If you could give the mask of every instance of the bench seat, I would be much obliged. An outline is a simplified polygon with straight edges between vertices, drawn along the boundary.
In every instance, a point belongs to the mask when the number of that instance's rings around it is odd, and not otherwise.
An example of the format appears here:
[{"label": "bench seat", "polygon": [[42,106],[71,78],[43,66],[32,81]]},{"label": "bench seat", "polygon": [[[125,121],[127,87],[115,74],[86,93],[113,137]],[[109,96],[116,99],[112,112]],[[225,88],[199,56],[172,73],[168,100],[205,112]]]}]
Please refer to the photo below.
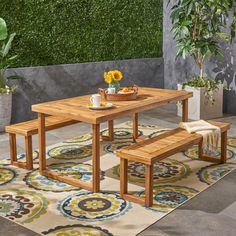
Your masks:
[{"label": "bench seat", "polygon": [[[32,120],[15,124],[8,126],[5,129],[7,133],[11,133],[25,136],[29,136],[33,135],[38,134],[38,120],[36,119],[34,120]],[[63,127],[74,124],[78,123],[78,121],[55,116],[47,116],[45,120],[45,127],[46,131],[48,131]]]},{"label": "bench seat", "polygon": [[[117,156],[120,157],[120,189],[121,195],[124,199],[151,206],[153,202],[153,167],[154,163],[182,151],[185,151],[189,148],[194,145],[199,145],[199,158],[203,160],[216,162],[217,163],[226,163],[227,130],[230,128],[230,124],[226,123],[211,121],[207,121],[210,123],[220,128],[221,132],[221,158],[210,157],[203,154],[202,145],[203,137],[199,134],[193,133],[189,133],[185,130],[181,128],[177,128],[173,130],[164,133],[158,136],[141,141],[124,148],[117,151]],[[132,161],[142,163],[146,165],[145,176],[145,200],[133,195],[128,194],[128,180],[127,176],[128,170],[128,161]]]},{"label": "bench seat", "polygon": [[186,149],[187,148],[199,143],[202,138],[202,136],[198,134],[190,134],[186,131],[180,128],[176,128],[178,129],[171,130],[153,138],[147,139],[130,146],[119,151],[116,152],[119,157],[127,159],[131,161],[135,161],[150,165],[171,155]]},{"label": "bench seat", "polygon": [[[15,124],[8,126],[5,129],[7,133],[9,133],[10,146],[10,150],[11,164],[18,167],[30,170],[34,169],[33,168],[33,160],[32,139],[32,135],[38,134],[38,120],[36,119],[34,120],[28,121]],[[79,123],[79,121],[68,119],[62,117],[54,116],[48,116],[45,120],[45,130],[48,131],[63,127],[74,124]],[[17,154],[16,135],[21,135],[25,137],[26,162],[19,162],[17,159]]]}]

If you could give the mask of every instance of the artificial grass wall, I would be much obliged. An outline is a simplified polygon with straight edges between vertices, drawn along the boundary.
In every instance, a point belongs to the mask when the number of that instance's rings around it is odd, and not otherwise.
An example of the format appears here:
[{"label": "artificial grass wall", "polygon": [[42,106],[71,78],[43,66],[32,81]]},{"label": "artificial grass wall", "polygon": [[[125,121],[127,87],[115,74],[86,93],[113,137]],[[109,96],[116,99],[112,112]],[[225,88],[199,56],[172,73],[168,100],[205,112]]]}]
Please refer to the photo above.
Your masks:
[{"label": "artificial grass wall", "polygon": [[18,54],[18,58],[11,67],[17,67],[86,62],[122,59],[154,57],[162,56],[162,0],[0,0],[0,16],[6,20],[10,32],[16,32],[17,36],[14,41],[11,54]]}]

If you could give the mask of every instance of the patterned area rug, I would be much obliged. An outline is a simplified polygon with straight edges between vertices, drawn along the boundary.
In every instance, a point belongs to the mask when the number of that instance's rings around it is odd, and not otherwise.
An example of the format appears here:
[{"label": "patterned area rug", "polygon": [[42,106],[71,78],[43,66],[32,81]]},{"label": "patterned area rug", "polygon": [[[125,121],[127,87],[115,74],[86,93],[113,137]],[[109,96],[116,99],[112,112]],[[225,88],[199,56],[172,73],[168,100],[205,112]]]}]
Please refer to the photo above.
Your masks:
[{"label": "patterned area rug", "polygon": [[[110,235],[128,236],[135,235],[179,206],[216,182],[236,167],[236,138],[228,138],[227,164],[217,165],[197,159],[197,147],[193,147],[186,152],[172,156],[156,164],[154,170],[154,207],[148,208],[123,200],[119,194],[119,158],[115,156],[115,151],[132,143],[132,130],[129,122],[116,127],[114,143],[103,142],[101,149],[101,193],[92,193],[76,187],[41,176],[38,170],[28,171],[13,167],[9,165],[9,160],[1,160],[0,165],[0,215],[43,235],[67,236],[71,235],[112,236]],[[52,170],[86,181],[91,181],[91,155],[92,151],[91,144],[91,134],[86,134],[49,147],[47,149],[47,163]],[[135,195],[144,196],[144,166],[130,161],[129,166],[129,188]],[[155,126],[139,125],[139,133],[152,137],[168,130]],[[34,162],[38,163],[38,152],[34,151]],[[18,157],[23,161],[25,157],[24,153]],[[106,135],[107,130],[101,132]]]}]

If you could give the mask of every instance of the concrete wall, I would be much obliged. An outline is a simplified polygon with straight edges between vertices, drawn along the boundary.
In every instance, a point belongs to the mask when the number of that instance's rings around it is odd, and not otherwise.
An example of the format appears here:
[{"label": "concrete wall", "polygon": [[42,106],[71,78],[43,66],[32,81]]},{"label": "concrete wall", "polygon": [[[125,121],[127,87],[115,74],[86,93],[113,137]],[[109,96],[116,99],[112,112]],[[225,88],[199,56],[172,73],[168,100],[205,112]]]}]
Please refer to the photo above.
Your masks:
[{"label": "concrete wall", "polygon": [[[165,80],[164,82],[165,88],[176,88],[178,83],[180,83],[189,79],[193,76],[199,73],[197,68],[194,63],[193,59],[189,58],[185,60],[181,59],[180,58],[176,59],[176,44],[173,39],[173,35],[171,31],[170,9],[177,0],[173,0],[167,8],[167,1],[164,1],[164,8],[163,31],[163,48],[164,68]],[[212,57],[206,64],[206,72],[210,78],[220,80],[232,90],[230,91],[224,91],[224,112],[234,114],[236,114],[236,39],[231,46],[226,43],[222,43],[222,46],[224,54],[223,58],[218,58]]]},{"label": "concrete wall", "polygon": [[164,88],[164,77],[163,58],[155,58],[153,59],[146,59],[126,60],[105,62],[89,63],[66,65],[60,65],[41,67],[33,67],[10,69],[7,71],[7,75],[12,75],[16,74],[24,77],[24,79],[13,83],[18,85],[18,91],[13,96],[12,123],[19,122],[35,118],[36,114],[31,112],[31,105],[34,104],[43,102],[88,94],[95,93],[99,87],[108,87],[103,81],[103,72],[109,70],[114,69],[118,69],[122,71],[124,75],[124,79],[122,80],[121,85],[128,85],[137,84],[141,86]]}]

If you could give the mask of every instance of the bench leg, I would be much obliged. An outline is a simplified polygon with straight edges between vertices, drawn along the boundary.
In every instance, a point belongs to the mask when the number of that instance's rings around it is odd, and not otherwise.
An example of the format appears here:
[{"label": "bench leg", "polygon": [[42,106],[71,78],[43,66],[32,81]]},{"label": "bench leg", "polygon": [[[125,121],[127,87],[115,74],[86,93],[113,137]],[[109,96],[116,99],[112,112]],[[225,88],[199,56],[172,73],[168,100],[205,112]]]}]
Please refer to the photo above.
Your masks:
[{"label": "bench leg", "polygon": [[149,207],[153,205],[153,165],[146,165],[145,174],[145,204],[148,208]]},{"label": "bench leg", "polygon": [[124,197],[124,194],[127,194],[128,188],[128,160],[126,159],[121,158],[120,161],[120,191],[121,197]]},{"label": "bench leg", "polygon": [[13,134],[9,133],[10,150],[10,156],[12,166],[14,163],[15,162],[17,161],[17,153],[16,138],[16,134]]},{"label": "bench leg", "polygon": [[132,119],[133,133],[133,139],[135,142],[138,137],[138,113],[134,113],[133,115],[132,113]]},{"label": "bench leg", "polygon": [[39,168],[41,175],[45,169],[46,171],[46,143],[45,126],[45,115],[42,113],[38,113],[38,130],[39,148]]},{"label": "bench leg", "polygon": [[227,155],[227,131],[223,132],[221,134],[221,160],[220,162],[221,164],[226,163]]},{"label": "bench leg", "polygon": [[203,159],[203,139],[199,142],[198,147],[198,153],[199,159]]},{"label": "bench leg", "polygon": [[199,144],[199,159],[203,159],[202,160],[211,162],[223,164],[226,163],[227,157],[227,131],[221,133],[221,157],[219,162],[219,159],[214,157],[208,156],[203,154],[202,144],[202,140]]},{"label": "bench leg", "polygon": [[32,136],[26,136],[25,139],[25,143],[26,159],[26,167],[28,170],[32,170],[33,168],[33,157],[32,142]]}]

